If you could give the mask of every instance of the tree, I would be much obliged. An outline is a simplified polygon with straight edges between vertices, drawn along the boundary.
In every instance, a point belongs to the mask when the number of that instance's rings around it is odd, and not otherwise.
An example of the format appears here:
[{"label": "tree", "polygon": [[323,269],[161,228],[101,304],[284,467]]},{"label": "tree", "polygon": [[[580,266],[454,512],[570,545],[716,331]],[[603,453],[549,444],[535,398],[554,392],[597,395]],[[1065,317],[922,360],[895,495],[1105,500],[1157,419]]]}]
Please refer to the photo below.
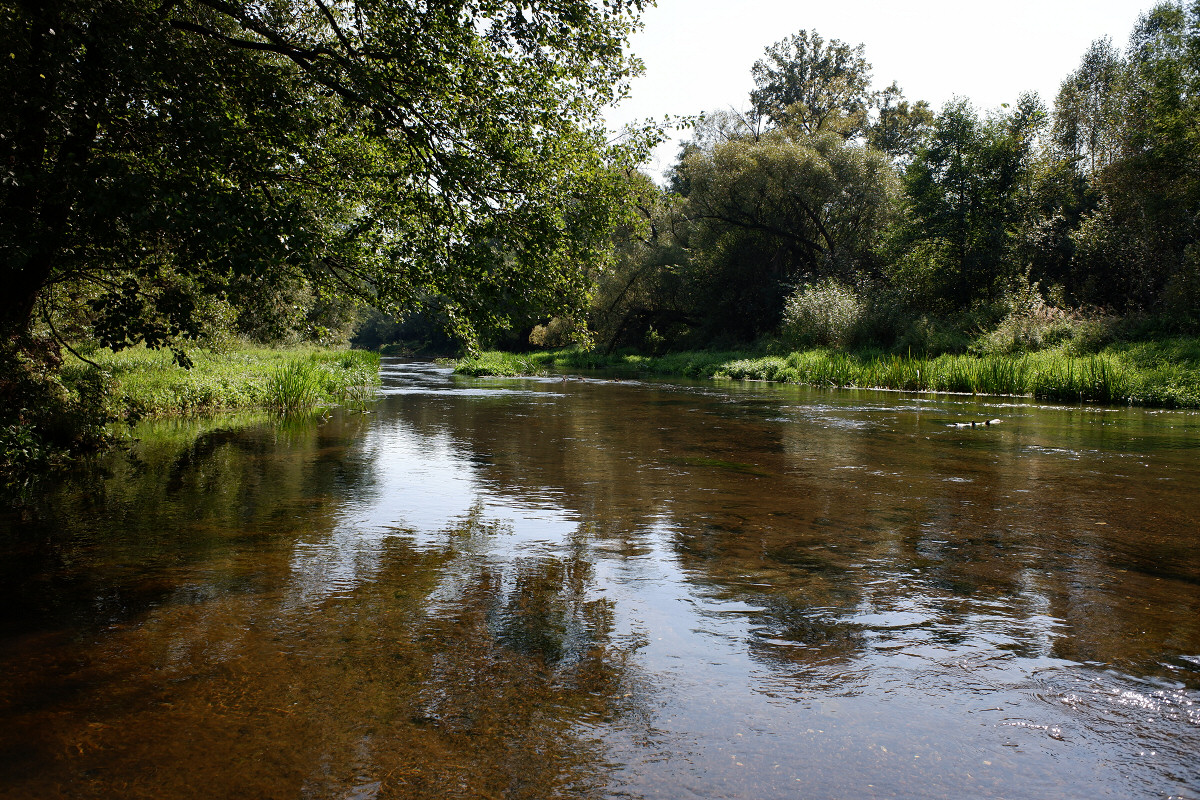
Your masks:
[{"label": "tree", "polygon": [[830,131],[807,137],[776,129],[756,140],[733,140],[691,153],[679,168],[691,189],[683,213],[693,227],[688,237],[693,256],[689,264],[690,280],[698,289],[697,301],[713,331],[747,339],[776,328],[786,295],[796,283],[828,276],[851,280],[858,271],[871,269],[871,252],[894,211],[898,189],[895,171],[884,155]]},{"label": "tree", "polygon": [[1117,155],[1122,103],[1121,81],[1126,66],[1109,39],[1095,41],[1085,54],[1078,69],[1064,81],[1055,103],[1053,140],[1061,153],[1078,164],[1081,171],[1091,175],[1108,165]]},{"label": "tree", "polygon": [[[619,228],[615,238],[616,259],[598,274],[589,324],[609,351],[618,346],[652,344],[655,337],[676,342],[686,338],[703,319],[689,275],[686,245],[689,229],[681,211],[684,201],[678,193],[659,189],[647,175],[632,171],[628,177],[639,214]],[[676,181],[682,177],[675,171]]]},{"label": "tree", "polygon": [[692,137],[681,145],[676,163],[667,173],[668,189],[677,194],[686,196],[691,192],[686,173],[680,169],[692,153],[710,153],[719,144],[736,141],[757,142],[765,132],[764,118],[755,111],[741,111],[731,108],[700,115],[693,126]]},{"label": "tree", "polygon": [[645,0],[568,0],[534,4],[505,0],[167,0],[1,0],[0,10],[0,222],[0,257],[7,288],[0,306],[0,333],[8,340],[26,335],[36,315],[50,318],[57,304],[85,308],[99,342],[118,348],[142,341],[156,347],[199,335],[223,305],[253,304],[262,292],[303,282],[317,293],[350,294],[394,310],[436,299],[461,335],[472,335],[528,308],[563,314],[583,307],[588,289],[583,267],[603,261],[620,205],[611,162],[622,155],[606,145],[597,111],[623,92],[636,64],[622,50]]},{"label": "tree", "polygon": [[754,64],[752,73],[756,87],[751,94],[751,101],[757,114],[768,119],[776,125],[789,125],[806,134],[834,130],[849,138],[864,133],[868,111],[874,101],[874,95],[870,90],[871,66],[864,58],[862,45],[852,47],[836,39],[826,42],[818,33],[802,31],[767,48],[764,57]]},{"label": "tree", "polygon": [[908,163],[926,142],[933,127],[935,116],[928,103],[922,100],[910,104],[894,81],[888,88],[878,93],[875,102],[878,112],[878,118],[867,125],[867,142],[871,147],[886,153],[902,163]]},{"label": "tree", "polygon": [[961,309],[976,300],[996,297],[1019,273],[1022,266],[1012,257],[1011,246],[1023,218],[1022,194],[1027,190],[1037,136],[1045,122],[1045,112],[1036,95],[1026,94],[1012,112],[982,120],[966,100],[960,99],[947,104],[937,118],[929,142],[906,169],[905,188],[909,203],[908,248],[937,255],[930,258],[930,268],[939,272],[931,280],[939,299]]},{"label": "tree", "polygon": [[1100,115],[1100,122],[1084,130],[1099,129],[1101,145],[1086,147],[1100,154],[1089,177],[1099,202],[1073,237],[1077,249],[1072,267],[1079,293],[1088,300],[1124,308],[1157,308],[1181,316],[1200,318],[1200,127],[1195,123],[1200,117],[1200,1],[1187,3],[1163,2],[1142,16],[1134,30],[1124,64],[1120,65],[1111,102],[1119,114]]}]

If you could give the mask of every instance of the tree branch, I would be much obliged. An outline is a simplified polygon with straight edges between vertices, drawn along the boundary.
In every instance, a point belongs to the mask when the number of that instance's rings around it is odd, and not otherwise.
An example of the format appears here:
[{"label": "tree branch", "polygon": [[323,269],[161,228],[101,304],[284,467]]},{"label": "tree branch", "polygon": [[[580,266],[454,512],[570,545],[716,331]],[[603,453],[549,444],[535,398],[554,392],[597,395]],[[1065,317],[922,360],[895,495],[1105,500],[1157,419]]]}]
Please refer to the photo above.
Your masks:
[{"label": "tree branch", "polygon": [[76,351],[59,335],[50,318],[44,297],[40,302],[43,318],[50,330],[53,338],[58,343],[78,359],[88,364],[102,372],[104,371],[100,365],[81,355]]}]

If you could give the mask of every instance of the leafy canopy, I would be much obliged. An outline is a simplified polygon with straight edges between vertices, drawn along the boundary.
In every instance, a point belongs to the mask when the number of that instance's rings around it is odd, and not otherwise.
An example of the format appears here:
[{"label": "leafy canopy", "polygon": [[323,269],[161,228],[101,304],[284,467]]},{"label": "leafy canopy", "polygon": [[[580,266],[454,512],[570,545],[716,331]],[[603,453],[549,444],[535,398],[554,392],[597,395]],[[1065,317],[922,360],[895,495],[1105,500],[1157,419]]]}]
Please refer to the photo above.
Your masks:
[{"label": "leafy canopy", "polygon": [[934,276],[938,295],[958,307],[967,307],[973,299],[994,298],[1014,281],[1022,265],[1012,259],[1011,244],[1020,225],[1038,136],[1045,124],[1046,113],[1036,94],[1025,94],[1013,110],[981,120],[967,100],[958,99],[947,104],[936,119],[930,140],[905,171],[905,187],[908,200],[909,222],[904,233],[913,252],[939,251],[939,257],[931,260],[931,265],[939,274]]},{"label": "leafy canopy", "polygon": [[9,290],[0,304],[0,326],[8,337],[25,333],[35,317],[75,308],[103,344],[120,347],[142,341],[157,346],[196,336],[265,297],[301,283],[327,295],[349,294],[393,310],[433,303],[467,338],[525,312],[571,313],[586,302],[585,266],[606,260],[606,239],[620,211],[622,185],[613,172],[635,146],[608,146],[598,111],[624,93],[639,64],[622,49],[646,0],[515,2],[508,0],[244,0],[0,0],[0,234],[0,256]]},{"label": "leafy canopy", "polygon": [[776,125],[787,125],[809,134],[835,129],[849,137],[863,132],[867,123],[867,113],[875,98],[871,89],[871,65],[865,60],[863,44],[853,47],[836,39],[826,42],[817,32],[801,31],[768,47],[763,58],[754,64],[752,73],[756,87],[751,94],[751,101],[757,114],[769,119]]}]

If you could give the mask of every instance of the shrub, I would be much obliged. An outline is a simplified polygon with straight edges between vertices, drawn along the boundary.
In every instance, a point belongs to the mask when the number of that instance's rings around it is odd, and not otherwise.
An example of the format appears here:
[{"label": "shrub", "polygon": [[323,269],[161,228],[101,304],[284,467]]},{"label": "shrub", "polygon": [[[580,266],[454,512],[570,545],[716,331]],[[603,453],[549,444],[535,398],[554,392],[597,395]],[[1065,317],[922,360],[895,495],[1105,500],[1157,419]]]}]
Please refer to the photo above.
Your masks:
[{"label": "shrub", "polygon": [[1076,356],[1095,355],[1113,342],[1115,337],[1113,320],[1103,316],[1096,316],[1074,322],[1072,336],[1066,347],[1068,354]]},{"label": "shrub", "polygon": [[971,343],[971,339],[964,329],[964,324],[962,320],[933,319],[924,316],[912,321],[897,340],[895,348],[898,352],[934,356],[947,353],[962,353],[967,351]]},{"label": "shrub", "polygon": [[1194,242],[1185,249],[1183,261],[1179,268],[1167,281],[1162,298],[1162,303],[1166,312],[1172,316],[1186,319],[1193,322],[1200,320],[1200,243]]},{"label": "shrub", "polygon": [[1047,305],[1039,299],[1030,305],[1011,311],[990,331],[977,338],[971,345],[970,350],[977,355],[1004,355],[1036,352],[1045,348],[1057,346],[1074,338],[1077,320],[1064,310]]},{"label": "shrub", "polygon": [[814,284],[805,284],[797,288],[788,298],[785,305],[781,334],[785,342],[794,347],[802,347],[815,345],[834,346],[844,346],[851,342],[863,317],[864,308],[855,291],[831,278],[825,278]]},{"label": "shrub", "polygon": [[896,253],[886,268],[888,281],[893,288],[900,305],[916,314],[943,314],[956,304],[949,300],[958,269],[952,244],[944,238],[933,238],[910,243],[902,252]]},{"label": "shrub", "polygon": [[63,381],[60,371],[62,365],[57,343],[47,340],[25,340],[0,344],[0,498],[17,503],[25,502],[41,480],[68,467],[80,457],[103,448],[112,439],[106,427],[113,418],[104,405],[111,379],[94,368],[71,368],[68,380]]},{"label": "shrub", "polygon": [[576,331],[574,323],[569,320],[559,317],[554,317],[545,324],[535,326],[529,336],[529,342],[532,346],[540,348],[560,348],[572,344]]}]

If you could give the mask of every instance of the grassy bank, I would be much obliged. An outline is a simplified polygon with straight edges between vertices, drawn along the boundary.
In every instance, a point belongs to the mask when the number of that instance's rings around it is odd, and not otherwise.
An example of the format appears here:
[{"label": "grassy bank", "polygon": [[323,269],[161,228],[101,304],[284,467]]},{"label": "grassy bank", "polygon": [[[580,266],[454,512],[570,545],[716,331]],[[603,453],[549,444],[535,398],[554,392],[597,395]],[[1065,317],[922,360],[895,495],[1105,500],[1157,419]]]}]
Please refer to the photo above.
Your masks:
[{"label": "grassy bank", "polygon": [[954,392],[1003,395],[1024,395],[1059,402],[1090,402],[1168,407],[1200,408],[1200,338],[1179,338],[1112,345],[1093,355],[1071,355],[1063,348],[1016,355],[943,355],[932,358],[870,351],[847,352],[825,348],[781,355],[765,355],[742,352],[689,352],[655,356],[632,354],[603,355],[571,349],[518,355],[490,352],[458,362],[458,372],[475,375],[519,375],[550,371],[599,370],[626,375],[648,375],[761,380],[830,387],[884,388],[922,392]]},{"label": "grassy bank", "polygon": [[[174,364],[169,351],[134,348],[116,353],[104,350],[88,355],[104,372],[109,406],[116,415],[127,420],[170,414],[206,414],[232,410],[261,408],[290,413],[322,405],[363,405],[373,394],[378,381],[379,355],[365,351],[312,348],[280,349],[242,347],[218,352],[198,350],[190,353],[194,363],[189,371]],[[64,382],[69,385],[95,370],[69,357],[63,369]]]}]

